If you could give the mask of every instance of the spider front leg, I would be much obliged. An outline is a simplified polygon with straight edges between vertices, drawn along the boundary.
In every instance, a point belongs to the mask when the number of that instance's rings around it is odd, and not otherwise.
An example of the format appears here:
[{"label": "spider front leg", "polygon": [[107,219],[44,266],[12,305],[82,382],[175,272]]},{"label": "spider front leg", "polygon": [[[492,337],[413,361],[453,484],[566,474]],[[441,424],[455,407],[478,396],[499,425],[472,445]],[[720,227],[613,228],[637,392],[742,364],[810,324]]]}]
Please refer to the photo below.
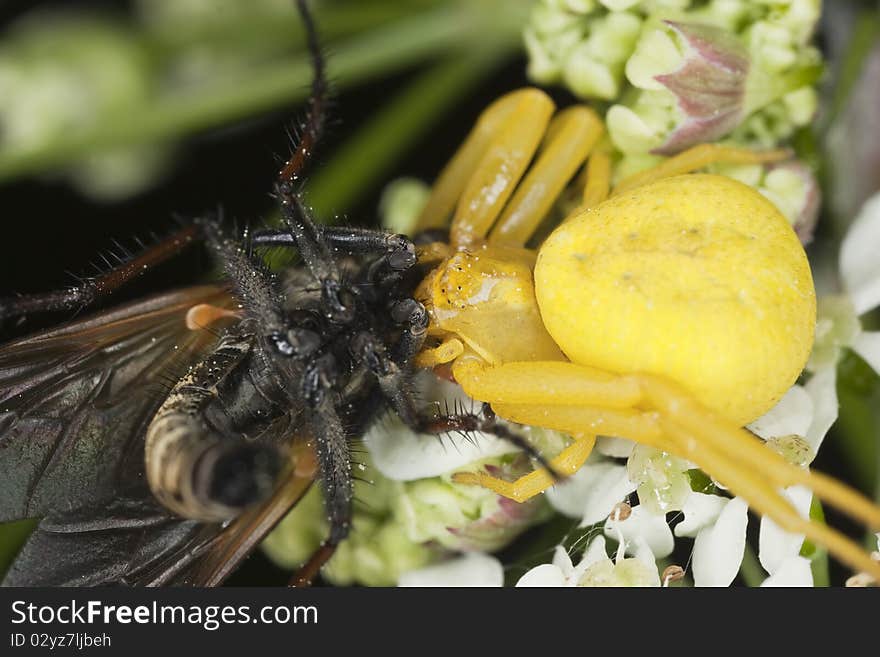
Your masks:
[{"label": "spider front leg", "polygon": [[523,247],[549,212],[553,204],[602,136],[604,130],[601,120],[593,110],[584,106],[575,106],[558,113],[550,122],[537,159],[519,186],[489,235],[489,244]]},{"label": "spider front leg", "polygon": [[[658,377],[638,374],[618,376],[571,363],[539,362],[508,363],[491,368],[472,358],[458,360],[453,368],[456,379],[467,393],[490,403],[499,415],[516,422],[558,430],[574,435],[602,434],[625,437],[689,459],[788,531],[803,534],[854,568],[880,576],[880,566],[856,544],[837,532],[821,524],[802,518],[780,492],[781,488],[798,484],[807,486],[817,496],[872,528],[880,527],[880,510],[860,494],[832,479],[795,466],[762,445],[757,438],[700,404],[681,388]],[[512,489],[490,481],[492,490],[504,494]],[[462,483],[484,483],[462,474],[455,477]]]},{"label": "spider front leg", "polygon": [[[484,162],[490,159],[508,159],[512,167],[498,182],[504,196],[495,203],[491,203],[484,222],[483,236],[489,228],[527,166],[540,140],[554,107],[552,102],[542,91],[526,88],[507,94],[490,105],[480,116],[475,126],[438,178],[429,199],[418,220],[416,232],[434,228],[446,227],[450,216],[464,193],[467,201],[480,205],[479,194],[489,180],[483,175],[475,178],[476,171],[487,172]],[[464,235],[478,232],[476,225],[470,223],[459,230]],[[525,136],[517,126],[522,124],[528,126]],[[511,160],[510,157],[517,149],[521,149]]]},{"label": "spider front leg", "polygon": [[460,472],[453,475],[453,481],[463,484],[478,485],[519,503],[525,502],[548,489],[559,481],[560,475],[565,477],[573,475],[583,466],[593,449],[596,439],[595,435],[576,436],[573,443],[565,448],[556,456],[549,460],[549,465],[555,474],[542,467],[511,482],[495,477],[484,472]]},{"label": "spider front leg", "polygon": [[619,182],[610,195],[615,196],[661,179],[694,172],[714,164],[747,165],[767,164],[782,161],[791,157],[791,151],[784,149],[762,151],[720,144],[700,144],[667,159],[655,166],[632,175]]}]

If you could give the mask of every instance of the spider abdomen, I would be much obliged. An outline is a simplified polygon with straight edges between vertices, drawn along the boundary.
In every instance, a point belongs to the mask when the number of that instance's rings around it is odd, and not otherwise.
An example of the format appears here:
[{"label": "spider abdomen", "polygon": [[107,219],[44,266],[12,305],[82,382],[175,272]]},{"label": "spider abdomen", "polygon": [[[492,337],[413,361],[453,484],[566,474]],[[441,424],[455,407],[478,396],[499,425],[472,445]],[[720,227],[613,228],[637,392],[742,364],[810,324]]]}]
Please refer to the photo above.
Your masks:
[{"label": "spider abdomen", "polygon": [[708,175],[690,175],[664,180],[627,192],[575,217],[558,228],[542,245],[535,270],[536,294],[545,326],[571,361],[619,373],[642,372],[668,377],[690,390],[703,403],[739,423],[747,423],[767,411],[797,379],[810,355],[815,325],[815,294],[808,260],[793,230],[775,207],[756,191],[727,177]]}]

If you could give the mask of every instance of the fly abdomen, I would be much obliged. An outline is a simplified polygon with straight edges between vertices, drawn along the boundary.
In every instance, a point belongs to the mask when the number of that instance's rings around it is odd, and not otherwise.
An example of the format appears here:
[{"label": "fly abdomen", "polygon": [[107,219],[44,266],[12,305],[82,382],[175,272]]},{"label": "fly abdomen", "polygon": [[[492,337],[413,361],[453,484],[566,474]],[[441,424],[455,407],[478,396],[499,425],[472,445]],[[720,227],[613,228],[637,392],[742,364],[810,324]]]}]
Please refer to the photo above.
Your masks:
[{"label": "fly abdomen", "polygon": [[145,457],[147,479],[154,496],[167,508],[183,517],[205,521],[221,521],[234,517],[243,509],[267,497],[273,490],[280,466],[278,452],[274,448],[221,434],[206,422],[204,414],[207,407],[218,396],[218,385],[249,354],[251,342],[248,336],[231,335],[223,338],[217,348],[174,386],[165,401],[156,413],[146,432]]}]

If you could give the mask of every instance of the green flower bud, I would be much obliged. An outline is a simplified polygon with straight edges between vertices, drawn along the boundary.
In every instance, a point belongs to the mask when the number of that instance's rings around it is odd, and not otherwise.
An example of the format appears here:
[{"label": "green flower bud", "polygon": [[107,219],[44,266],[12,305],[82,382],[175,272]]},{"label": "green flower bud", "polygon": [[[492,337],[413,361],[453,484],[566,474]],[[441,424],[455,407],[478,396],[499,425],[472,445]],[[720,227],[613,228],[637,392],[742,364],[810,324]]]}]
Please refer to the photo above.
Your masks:
[{"label": "green flower bud", "polygon": [[794,228],[803,245],[811,243],[818,218],[821,201],[820,189],[817,181],[809,168],[801,162],[788,162],[770,168],[758,190],[776,205]]},{"label": "green flower bud", "polygon": [[383,191],[379,204],[379,212],[383,227],[396,233],[412,235],[414,230],[417,220],[430,194],[430,187],[424,182],[414,178],[399,178],[387,185]]},{"label": "green flower bud", "polygon": [[816,96],[812,86],[822,71],[820,53],[808,45],[819,16],[819,0],[791,0],[787,2],[757,2],[753,0],[713,0],[697,3],[686,0],[610,0],[582,13],[573,12],[558,1],[543,0],[525,32],[532,79],[547,84],[560,79],[576,96],[614,101],[605,119],[613,144],[624,153],[648,152],[672,154],[699,143],[715,141],[730,134],[739,143],[774,146],[811,121],[816,109]]},{"label": "green flower bud", "polygon": [[[453,551],[494,551],[503,547],[524,530],[548,517],[549,509],[541,496],[520,504],[481,487],[460,485],[451,481],[451,475],[445,476],[406,482],[394,500],[394,514],[406,527],[406,534],[415,542],[434,542]],[[533,470],[529,460],[521,454],[486,459],[460,471],[482,469],[497,477],[512,480]]]},{"label": "green flower bud", "polygon": [[615,563],[611,559],[605,558],[591,565],[584,573],[577,585],[583,587],[660,587],[660,580],[657,569],[636,558],[626,558]]},{"label": "green flower bud", "polygon": [[617,104],[608,114],[608,127],[611,138],[621,150],[628,151],[649,146],[651,151],[660,154],[672,154],[698,143],[717,140],[735,128],[742,116],[749,64],[748,53],[736,36],[714,26],[665,21],[659,27],[643,36],[626,66],[627,76],[631,83],[643,90],[632,107]]},{"label": "green flower bud", "polygon": [[123,27],[105,19],[65,18],[41,16],[39,22],[32,20],[21,22],[6,39],[0,52],[0,142],[6,149],[35,150],[52,141],[96,124],[109,115],[118,116],[144,99],[150,91],[150,70],[147,55]]},{"label": "green flower bud", "polygon": [[841,350],[852,343],[861,331],[861,325],[852,302],[847,295],[828,295],[819,297],[817,303],[817,313],[816,336],[812,352],[806,368],[813,372],[826,368],[835,367],[840,357]]},{"label": "green flower bud", "polygon": [[630,480],[638,485],[637,491],[641,505],[653,513],[659,515],[681,508],[691,491],[690,480],[687,472],[689,465],[685,460],[654,448],[637,444],[627,462],[627,473]]},{"label": "green flower bud", "polygon": [[[392,586],[403,572],[422,567],[442,557],[444,553],[436,547],[413,541],[407,536],[404,526],[395,519],[391,508],[393,499],[399,494],[400,484],[384,478],[368,464],[356,465],[359,479],[354,482],[356,503],[350,536],[339,546],[322,571],[322,576],[339,585]],[[320,486],[315,485],[265,539],[261,547],[271,559],[280,566],[294,570],[302,565],[326,537],[329,529]]]},{"label": "green flower bud", "polygon": [[595,98],[611,100],[619,95],[624,78],[624,69],[626,61],[635,45],[641,28],[641,21],[636,15],[624,12],[610,14],[595,20],[591,27],[590,35],[582,42],[570,51],[563,67],[563,80],[571,91],[582,98]]},{"label": "green flower bud", "polygon": [[765,444],[772,450],[784,458],[792,464],[804,467],[810,464],[815,457],[814,451],[806,439],[795,434],[791,434],[785,436],[775,437],[768,439]]}]

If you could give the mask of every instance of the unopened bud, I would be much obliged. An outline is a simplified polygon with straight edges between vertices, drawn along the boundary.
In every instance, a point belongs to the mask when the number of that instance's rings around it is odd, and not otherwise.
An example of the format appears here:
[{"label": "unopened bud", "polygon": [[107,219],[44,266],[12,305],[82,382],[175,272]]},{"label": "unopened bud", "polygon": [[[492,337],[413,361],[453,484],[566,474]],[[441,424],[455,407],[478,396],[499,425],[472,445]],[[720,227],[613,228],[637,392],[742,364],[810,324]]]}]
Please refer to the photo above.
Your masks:
[{"label": "unopened bud", "polygon": [[652,567],[639,559],[635,558],[622,559],[616,563],[607,558],[593,564],[586,570],[578,583],[579,587],[660,587],[660,580],[656,568]]},{"label": "unopened bud", "polygon": [[685,460],[663,451],[643,445],[637,445],[627,462],[627,473],[631,482],[638,484],[637,491],[641,505],[655,515],[661,515],[673,510],[680,509],[691,492],[688,473],[689,465]]},{"label": "unopened bud", "polygon": [[815,457],[814,452],[809,443],[802,437],[795,434],[785,436],[772,438],[766,441],[766,445],[772,450],[777,453],[791,463],[795,465],[803,467],[809,465]]},{"label": "unopened bud", "polygon": [[[626,66],[627,77],[645,96],[630,106],[616,105],[608,114],[609,132],[616,145],[623,150],[648,150],[661,154],[675,153],[698,143],[717,140],[732,131],[742,118],[749,65],[748,52],[736,36],[716,26],[665,21],[660,27],[642,37]],[[671,96],[667,102],[669,109],[665,124],[647,110],[662,104],[663,95]],[[644,123],[641,149],[629,134],[638,126],[637,118]]]}]

